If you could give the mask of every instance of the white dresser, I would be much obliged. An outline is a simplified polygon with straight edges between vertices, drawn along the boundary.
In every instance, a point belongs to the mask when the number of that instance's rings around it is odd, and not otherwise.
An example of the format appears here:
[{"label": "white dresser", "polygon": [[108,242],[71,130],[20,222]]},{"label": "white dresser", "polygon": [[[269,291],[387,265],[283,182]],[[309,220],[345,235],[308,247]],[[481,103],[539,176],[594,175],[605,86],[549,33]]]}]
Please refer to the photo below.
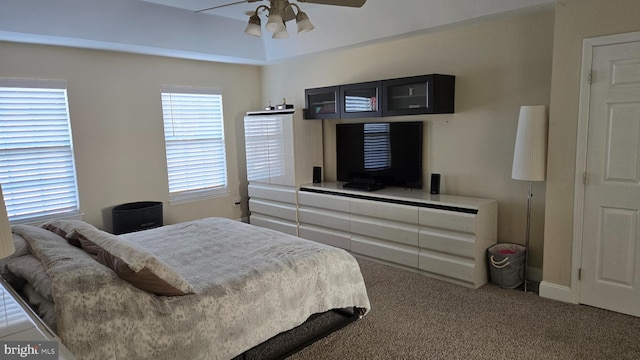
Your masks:
[{"label": "white dresser", "polygon": [[[0,343],[8,341],[33,342],[37,345],[38,341],[58,341],[58,359],[71,360],[76,358],[70,352],[62,343],[55,333],[48,328],[32,311],[6,282],[3,278],[0,277]],[[2,358],[4,347],[0,351],[0,358]]]},{"label": "white dresser", "polygon": [[340,183],[304,184],[298,192],[299,236],[305,238],[346,249],[354,253],[419,272],[423,274],[469,287],[477,288],[488,282],[485,250],[497,242],[497,202],[493,200],[444,195],[431,195],[423,191],[389,188],[371,192],[343,189]]}]

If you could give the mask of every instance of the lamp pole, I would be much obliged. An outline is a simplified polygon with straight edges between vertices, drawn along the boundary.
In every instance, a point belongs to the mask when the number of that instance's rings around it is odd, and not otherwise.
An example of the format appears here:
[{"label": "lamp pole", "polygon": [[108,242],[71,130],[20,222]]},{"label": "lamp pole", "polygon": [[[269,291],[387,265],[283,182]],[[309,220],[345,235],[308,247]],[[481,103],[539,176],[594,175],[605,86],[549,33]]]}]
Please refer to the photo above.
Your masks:
[{"label": "lamp pole", "polygon": [[525,250],[524,273],[524,291],[527,292],[527,287],[528,281],[527,277],[528,269],[528,258],[529,250],[530,232],[531,210],[531,202],[533,194],[532,193],[532,182],[533,181],[529,180],[528,185],[527,211],[526,231],[525,242]]}]

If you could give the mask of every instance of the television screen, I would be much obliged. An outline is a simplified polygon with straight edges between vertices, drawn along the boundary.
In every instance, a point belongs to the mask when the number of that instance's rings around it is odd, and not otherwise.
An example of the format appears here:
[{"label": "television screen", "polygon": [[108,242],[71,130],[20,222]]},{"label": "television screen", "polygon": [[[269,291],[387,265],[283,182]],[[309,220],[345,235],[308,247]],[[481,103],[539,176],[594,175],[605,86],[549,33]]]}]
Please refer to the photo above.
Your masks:
[{"label": "television screen", "polygon": [[422,188],[422,122],[378,122],[370,123],[336,124],[337,181],[353,183],[357,189],[359,184],[374,184],[410,188]]}]

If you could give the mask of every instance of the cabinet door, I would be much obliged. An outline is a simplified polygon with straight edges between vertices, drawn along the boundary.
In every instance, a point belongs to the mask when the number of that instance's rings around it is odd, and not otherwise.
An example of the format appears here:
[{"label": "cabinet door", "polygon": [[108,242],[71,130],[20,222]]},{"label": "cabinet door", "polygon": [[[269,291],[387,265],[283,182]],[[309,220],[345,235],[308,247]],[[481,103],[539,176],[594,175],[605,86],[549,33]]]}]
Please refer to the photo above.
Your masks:
[{"label": "cabinet door", "polygon": [[339,92],[339,86],[333,86],[329,87],[317,88],[309,89],[305,89],[305,105],[306,109],[305,114],[305,119],[335,119],[340,117],[340,112],[341,106]]},{"label": "cabinet door", "polygon": [[293,137],[293,116],[286,114],[274,114],[272,115],[253,115],[245,117],[245,144],[247,171],[247,177],[250,182],[259,182],[282,185],[295,186]]},{"label": "cabinet door", "polygon": [[382,116],[382,109],[379,102],[382,94],[382,81],[374,81],[372,82],[360,83],[340,86],[341,112],[341,118],[376,117]]},{"label": "cabinet door", "polygon": [[453,113],[454,109],[454,92],[455,76],[446,75],[433,74],[428,75],[387,80],[383,81],[383,116],[413,115],[420,114],[449,113]]}]

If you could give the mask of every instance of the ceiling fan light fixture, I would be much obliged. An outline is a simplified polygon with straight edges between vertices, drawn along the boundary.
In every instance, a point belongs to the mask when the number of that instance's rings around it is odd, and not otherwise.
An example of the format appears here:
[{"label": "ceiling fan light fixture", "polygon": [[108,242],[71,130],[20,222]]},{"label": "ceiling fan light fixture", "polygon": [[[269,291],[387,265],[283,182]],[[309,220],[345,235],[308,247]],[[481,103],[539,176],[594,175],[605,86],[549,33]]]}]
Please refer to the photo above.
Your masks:
[{"label": "ceiling fan light fixture", "polygon": [[282,31],[285,30],[284,21],[280,13],[276,12],[272,9],[269,13],[268,17],[268,21],[266,25],[265,26],[266,29],[274,34]]},{"label": "ceiling fan light fixture", "polygon": [[260,37],[262,36],[261,25],[261,20],[259,16],[258,16],[256,11],[249,19],[248,24],[244,32],[249,35]]},{"label": "ceiling fan light fixture", "polygon": [[286,29],[286,27],[284,30],[274,33],[272,36],[273,39],[284,39],[289,38],[289,35]]},{"label": "ceiling fan light fixture", "polygon": [[299,10],[296,16],[297,30],[298,33],[304,33],[312,30],[316,27],[311,23],[307,14],[303,11]]},{"label": "ceiling fan light fixture", "polygon": [[[290,0],[269,0],[271,7],[264,5],[258,6],[249,19],[248,24],[245,30],[246,34],[259,37],[262,36],[261,25],[261,20],[258,14],[261,10],[268,11],[268,20],[265,26],[266,29],[273,34],[272,38],[278,39],[289,38],[286,28],[286,22],[295,19],[298,33],[304,33],[312,30],[316,27],[310,21],[308,16],[297,4],[288,2]],[[249,0],[250,3],[259,0]],[[326,1],[324,0],[315,0],[311,2],[320,1]],[[365,0],[352,0],[355,1],[367,1]]]}]

